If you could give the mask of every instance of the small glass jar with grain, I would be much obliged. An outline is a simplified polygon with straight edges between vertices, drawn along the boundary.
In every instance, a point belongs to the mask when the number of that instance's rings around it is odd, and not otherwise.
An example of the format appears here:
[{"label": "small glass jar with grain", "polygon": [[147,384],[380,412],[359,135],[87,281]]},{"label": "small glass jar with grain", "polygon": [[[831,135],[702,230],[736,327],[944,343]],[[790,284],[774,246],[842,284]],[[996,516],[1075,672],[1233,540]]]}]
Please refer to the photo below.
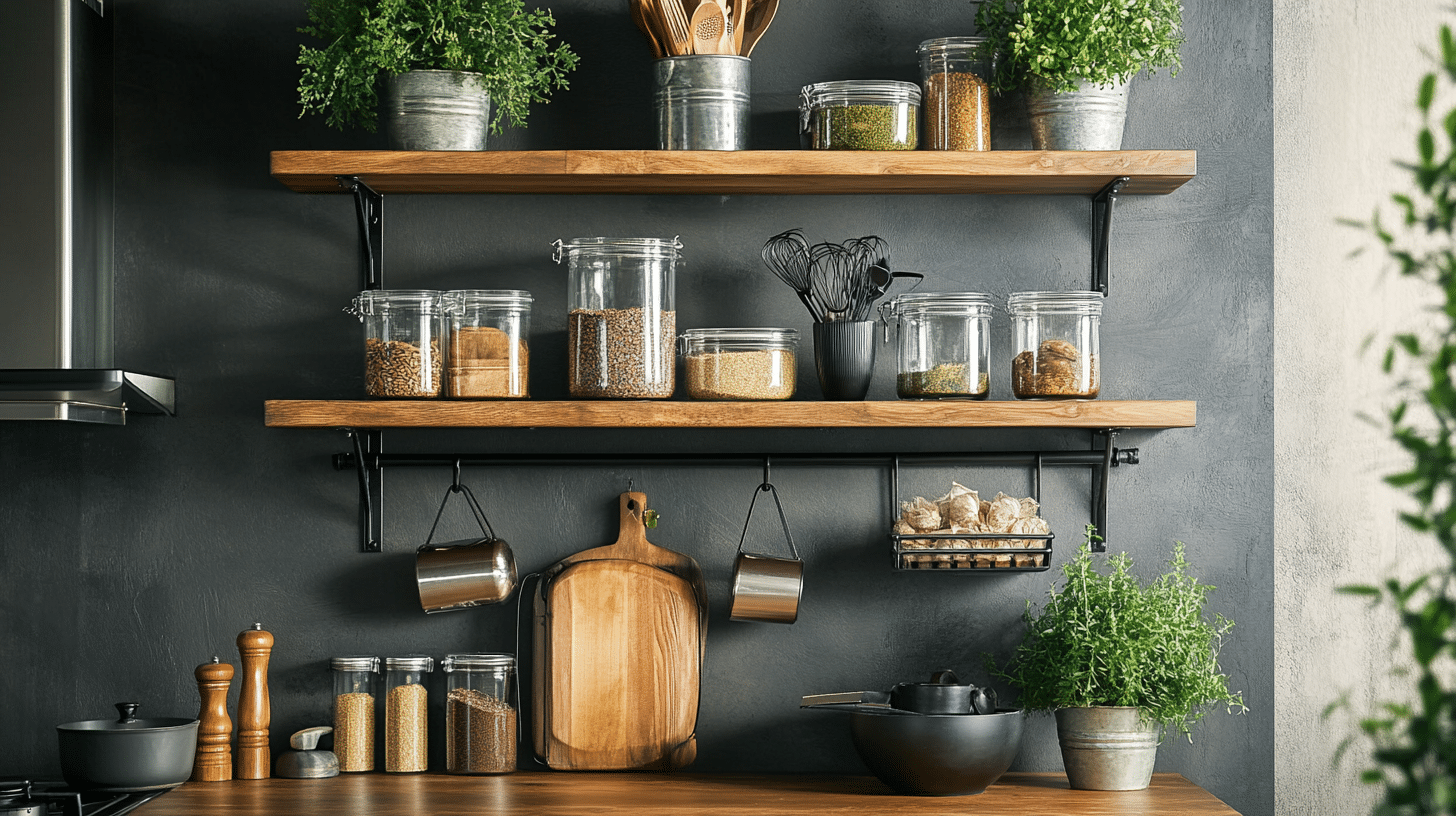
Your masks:
[{"label": "small glass jar with grain", "polygon": [[445,316],[441,292],[433,290],[393,290],[375,289],[360,292],[347,312],[356,315],[364,325],[365,393],[371,397],[396,398],[433,398],[441,396],[443,390],[445,357]]},{"label": "small glass jar with grain", "polygon": [[515,704],[515,658],[509,654],[452,654],[445,657],[440,666],[447,679],[446,726],[446,771],[453,774],[501,774],[514,772],[517,766],[518,716]]},{"label": "small glass jar with grain", "polygon": [[418,655],[386,657],[383,662],[385,678],[385,696],[384,755],[386,772],[401,773],[425,772],[428,768],[428,676],[434,669],[433,657]]},{"label": "small glass jar with grain", "polygon": [[990,81],[993,69],[991,48],[986,37],[960,36],[925,40],[917,49],[921,70],[926,148],[933,150],[982,151],[990,150]]},{"label": "small glass jar with grain", "polygon": [[1015,355],[1012,361],[1012,383],[1014,396],[1019,399],[1095,399],[1100,393],[1099,334],[1103,295],[1094,291],[1064,291],[1060,292],[1021,292],[1008,295],[1007,307],[1012,317]]},{"label": "small glass jar with grain", "polygon": [[786,328],[706,328],[686,330],[681,339],[685,391],[689,398],[698,400],[782,400],[791,398],[795,392],[798,331]]},{"label": "small glass jar with grain", "polygon": [[333,657],[330,663],[334,689],[333,716],[333,750],[338,759],[341,773],[374,771],[376,691],[380,661],[376,656]]},{"label": "small glass jar with grain", "polygon": [[986,399],[989,394],[989,327],[993,306],[989,296],[981,293],[964,292],[960,293],[914,293],[901,295],[881,305],[880,313],[887,326],[894,322],[898,328],[898,372],[896,384],[897,395],[902,399]]},{"label": "small glass jar with grain", "polygon": [[446,389],[447,395],[453,398],[528,398],[529,349],[528,344],[532,298],[531,293],[521,290],[451,290],[442,297],[449,324]]},{"label": "small glass jar with grain", "polygon": [[915,83],[885,80],[847,80],[812,84],[801,88],[800,127],[810,148],[824,150],[915,150],[918,145],[918,125],[921,90]]}]

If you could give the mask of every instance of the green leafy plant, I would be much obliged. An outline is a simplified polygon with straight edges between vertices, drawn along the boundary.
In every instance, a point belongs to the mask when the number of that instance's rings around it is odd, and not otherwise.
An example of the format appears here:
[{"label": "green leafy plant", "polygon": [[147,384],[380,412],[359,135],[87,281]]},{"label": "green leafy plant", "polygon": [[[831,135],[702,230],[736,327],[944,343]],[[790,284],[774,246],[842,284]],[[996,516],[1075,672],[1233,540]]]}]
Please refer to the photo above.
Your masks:
[{"label": "green leafy plant", "polygon": [[[1399,224],[1388,228],[1377,213],[1370,222],[1355,222],[1373,232],[1401,274],[1435,286],[1445,299],[1419,332],[1395,334],[1385,350],[1381,368],[1394,379],[1398,401],[1385,418],[1393,438],[1411,458],[1410,467],[1385,479],[1414,498],[1417,509],[1399,514],[1401,521],[1415,531],[1434,536],[1448,555],[1456,555],[1456,456],[1451,437],[1456,424],[1456,386],[1452,380],[1456,359],[1456,249],[1453,245],[1456,203],[1456,107],[1442,115],[1432,109],[1439,91],[1456,89],[1456,47],[1450,27],[1441,28],[1439,68],[1421,78],[1416,101],[1424,122],[1416,140],[1417,162],[1401,164],[1410,171],[1417,192],[1391,196],[1400,215]],[[1408,701],[1385,702],[1376,714],[1362,720],[1359,726],[1372,745],[1375,766],[1362,772],[1364,782],[1384,786],[1384,796],[1374,812],[1381,815],[1450,814],[1456,810],[1456,684],[1451,661],[1456,655],[1456,573],[1450,561],[1411,580],[1390,579],[1382,585],[1347,586],[1342,590],[1394,609],[1409,654],[1399,659],[1388,688],[1409,687]]]},{"label": "green leafy plant", "polygon": [[308,0],[308,15],[312,25],[298,29],[323,41],[322,47],[301,46],[298,62],[302,67],[299,91],[303,113],[326,113],[328,124],[335,127],[360,126],[372,132],[377,128],[378,84],[382,77],[420,68],[480,73],[494,109],[490,132],[500,133],[502,120],[524,127],[530,103],[545,102],[551,89],[568,87],[566,75],[575,68],[579,57],[563,42],[553,47],[549,27],[556,23],[549,10],[525,10],[522,0]]},{"label": "green leafy plant", "polygon": [[1175,76],[1180,65],[1179,50],[1182,40],[1182,8],[1179,0],[985,0],[977,5],[976,24],[997,55],[996,84],[999,90],[1009,90],[1026,81],[1036,79],[1058,92],[1073,91],[1084,81],[1103,86],[1127,80],[1144,69],[1170,68]]},{"label": "green leafy plant", "polygon": [[1030,601],[1024,614],[1027,633],[1004,669],[988,658],[992,674],[1020,688],[1019,705],[1029,710],[1046,711],[1060,708],[1099,706],[1137,706],[1146,720],[1188,735],[1208,704],[1223,703],[1231,713],[1246,711],[1240,694],[1231,692],[1217,661],[1223,637],[1235,624],[1219,615],[1209,622],[1203,613],[1206,597],[1214,588],[1189,575],[1182,542],[1175,544],[1167,572],[1146,583],[1133,574],[1131,557],[1125,552],[1106,557],[1105,571],[1098,569],[1089,545],[1094,537],[1091,526],[1075,558],[1062,566],[1064,581],[1060,591],[1053,585],[1041,613],[1033,613]]}]

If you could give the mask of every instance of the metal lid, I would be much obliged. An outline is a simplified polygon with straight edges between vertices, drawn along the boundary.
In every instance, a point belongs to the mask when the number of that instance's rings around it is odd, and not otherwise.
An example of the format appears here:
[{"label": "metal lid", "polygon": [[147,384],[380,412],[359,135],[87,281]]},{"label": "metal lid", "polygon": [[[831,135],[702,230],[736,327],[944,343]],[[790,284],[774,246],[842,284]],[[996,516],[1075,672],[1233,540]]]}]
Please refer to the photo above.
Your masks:
[{"label": "metal lid", "polygon": [[332,658],[330,665],[333,670],[340,671],[352,671],[379,672],[380,659],[376,656],[347,656]]},{"label": "metal lid", "polygon": [[458,671],[462,672],[485,671],[494,671],[514,668],[515,660],[514,655],[498,653],[487,653],[483,654],[451,654],[446,656],[441,664],[442,671],[449,672]]},{"label": "metal lid", "polygon": [[413,671],[432,672],[434,667],[433,657],[420,655],[409,655],[398,657],[387,657],[383,659],[384,670],[389,671]]},{"label": "metal lid", "polygon": [[1099,291],[1071,291],[1049,292],[1044,291],[1011,293],[1007,300],[1007,309],[1015,316],[1027,316],[1037,314],[1073,314],[1095,316],[1100,316],[1105,298]]}]

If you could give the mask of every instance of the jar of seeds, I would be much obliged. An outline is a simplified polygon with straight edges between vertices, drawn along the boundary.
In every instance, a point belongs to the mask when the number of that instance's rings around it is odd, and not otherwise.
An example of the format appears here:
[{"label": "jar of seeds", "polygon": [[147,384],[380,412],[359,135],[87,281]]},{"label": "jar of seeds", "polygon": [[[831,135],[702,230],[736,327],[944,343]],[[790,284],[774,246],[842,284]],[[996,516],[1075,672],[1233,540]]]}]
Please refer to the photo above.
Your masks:
[{"label": "jar of seeds", "polygon": [[379,658],[372,656],[335,657],[331,661],[334,694],[333,711],[333,743],[341,772],[365,772],[374,770],[376,689],[379,669]]},{"label": "jar of seeds", "polygon": [[685,389],[689,398],[697,400],[781,400],[791,398],[795,392],[798,331],[786,328],[710,328],[686,330],[682,336],[682,347]]},{"label": "jar of seeds", "polygon": [[515,691],[515,659],[510,654],[448,654],[441,665],[447,679],[446,728],[446,769],[451,774],[501,774],[515,772],[519,729],[517,711],[512,702]]},{"label": "jar of seeds", "polygon": [[989,44],[986,37],[963,36],[933,39],[922,42],[917,49],[921,70],[924,105],[925,139],[929,150],[981,151],[990,150],[990,80],[993,68]]},{"label": "jar of seeds", "polygon": [[1072,291],[1068,292],[1022,292],[1009,295],[1007,305],[1012,317],[1015,354],[1012,364],[1013,395],[1020,399],[1063,399],[1096,398],[1100,390],[1099,351],[1099,333],[1103,296],[1097,291]]},{"label": "jar of seeds", "polygon": [[988,342],[992,304],[989,296],[979,293],[913,293],[899,296],[880,305],[880,313],[887,326],[892,322],[898,323],[898,358],[897,395],[903,399],[986,399],[989,393]]},{"label": "jar of seeds", "polygon": [[636,399],[672,397],[675,383],[675,272],[681,261],[681,244],[677,239],[593,237],[554,242],[554,261],[568,265],[568,305],[567,330],[569,391],[572,397],[593,399],[612,398]]},{"label": "jar of seeds", "polygon": [[365,360],[365,391],[368,396],[391,398],[423,398],[440,397],[443,387],[445,316],[440,292],[432,290],[365,290],[357,296],[348,312],[359,317],[364,326]]},{"label": "jar of seeds", "polygon": [[425,772],[428,768],[428,676],[434,669],[433,659],[427,656],[412,655],[401,657],[387,657],[383,662],[385,677],[385,772]]},{"label": "jar of seeds", "polygon": [[449,325],[447,395],[453,398],[527,398],[529,361],[528,339],[532,298],[529,292],[518,290],[452,290],[443,297]]},{"label": "jar of seeds", "polygon": [[915,83],[881,80],[849,80],[819,83],[802,87],[800,104],[800,127],[810,148],[840,150],[915,150],[918,144],[917,129],[922,92]]}]

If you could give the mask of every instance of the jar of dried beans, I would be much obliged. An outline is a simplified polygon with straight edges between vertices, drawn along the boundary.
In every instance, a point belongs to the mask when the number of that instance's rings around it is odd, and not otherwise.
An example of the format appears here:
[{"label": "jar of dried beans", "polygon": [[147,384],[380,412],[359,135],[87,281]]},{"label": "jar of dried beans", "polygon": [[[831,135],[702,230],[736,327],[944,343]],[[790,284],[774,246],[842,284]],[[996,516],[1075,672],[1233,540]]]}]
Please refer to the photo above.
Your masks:
[{"label": "jar of dried beans", "polygon": [[798,331],[786,328],[710,328],[686,330],[682,338],[685,389],[689,398],[699,400],[778,400],[791,398],[795,392]]},{"label": "jar of dried beans", "polygon": [[454,290],[444,294],[444,304],[448,317],[448,338],[446,391],[448,396],[456,398],[527,398],[529,359],[528,339],[532,298],[529,292],[518,290]]},{"label": "jar of dried beans", "polygon": [[675,272],[681,261],[681,243],[676,239],[595,237],[556,241],[553,259],[568,266],[568,307],[567,328],[569,392],[577,398],[671,398],[675,383]]},{"label": "jar of dried beans", "polygon": [[1012,315],[1015,353],[1012,363],[1013,396],[1023,399],[1097,398],[1100,387],[1099,352],[1099,330],[1103,296],[1096,291],[1073,291],[1069,292],[1031,292],[1013,293],[1008,298],[1008,310]]},{"label": "jar of dried beans", "polygon": [[440,664],[447,677],[446,730],[446,770],[458,774],[500,774],[515,772],[519,730],[517,710],[513,702],[515,691],[515,659],[510,654],[451,654]]},{"label": "jar of dried beans", "polygon": [[990,78],[993,69],[989,43],[985,37],[962,36],[933,39],[922,42],[917,51],[921,68],[926,147],[935,150],[985,151],[990,149]]},{"label": "jar of dried beans", "polygon": [[358,316],[364,325],[366,394],[373,397],[406,398],[440,397],[443,385],[445,316],[440,292],[432,290],[365,290],[356,297],[349,312]]},{"label": "jar of dried beans", "polygon": [[918,144],[917,128],[922,94],[920,88],[913,83],[884,80],[845,80],[819,83],[802,87],[800,104],[800,127],[810,148],[834,150],[915,150]]},{"label": "jar of dried beans", "polygon": [[341,772],[365,772],[374,770],[376,689],[380,658],[372,656],[335,657],[331,661],[334,694],[333,711],[333,741]]},{"label": "jar of dried beans", "polygon": [[422,772],[428,769],[428,676],[433,670],[433,657],[411,655],[402,657],[388,657],[383,660],[385,676],[385,720],[384,731],[386,772]]},{"label": "jar of dried beans", "polygon": [[898,326],[898,358],[897,395],[903,399],[933,399],[942,398],[985,399],[989,394],[989,326],[993,306],[988,295],[977,293],[904,294],[880,306],[880,313],[887,326],[894,321]]}]

